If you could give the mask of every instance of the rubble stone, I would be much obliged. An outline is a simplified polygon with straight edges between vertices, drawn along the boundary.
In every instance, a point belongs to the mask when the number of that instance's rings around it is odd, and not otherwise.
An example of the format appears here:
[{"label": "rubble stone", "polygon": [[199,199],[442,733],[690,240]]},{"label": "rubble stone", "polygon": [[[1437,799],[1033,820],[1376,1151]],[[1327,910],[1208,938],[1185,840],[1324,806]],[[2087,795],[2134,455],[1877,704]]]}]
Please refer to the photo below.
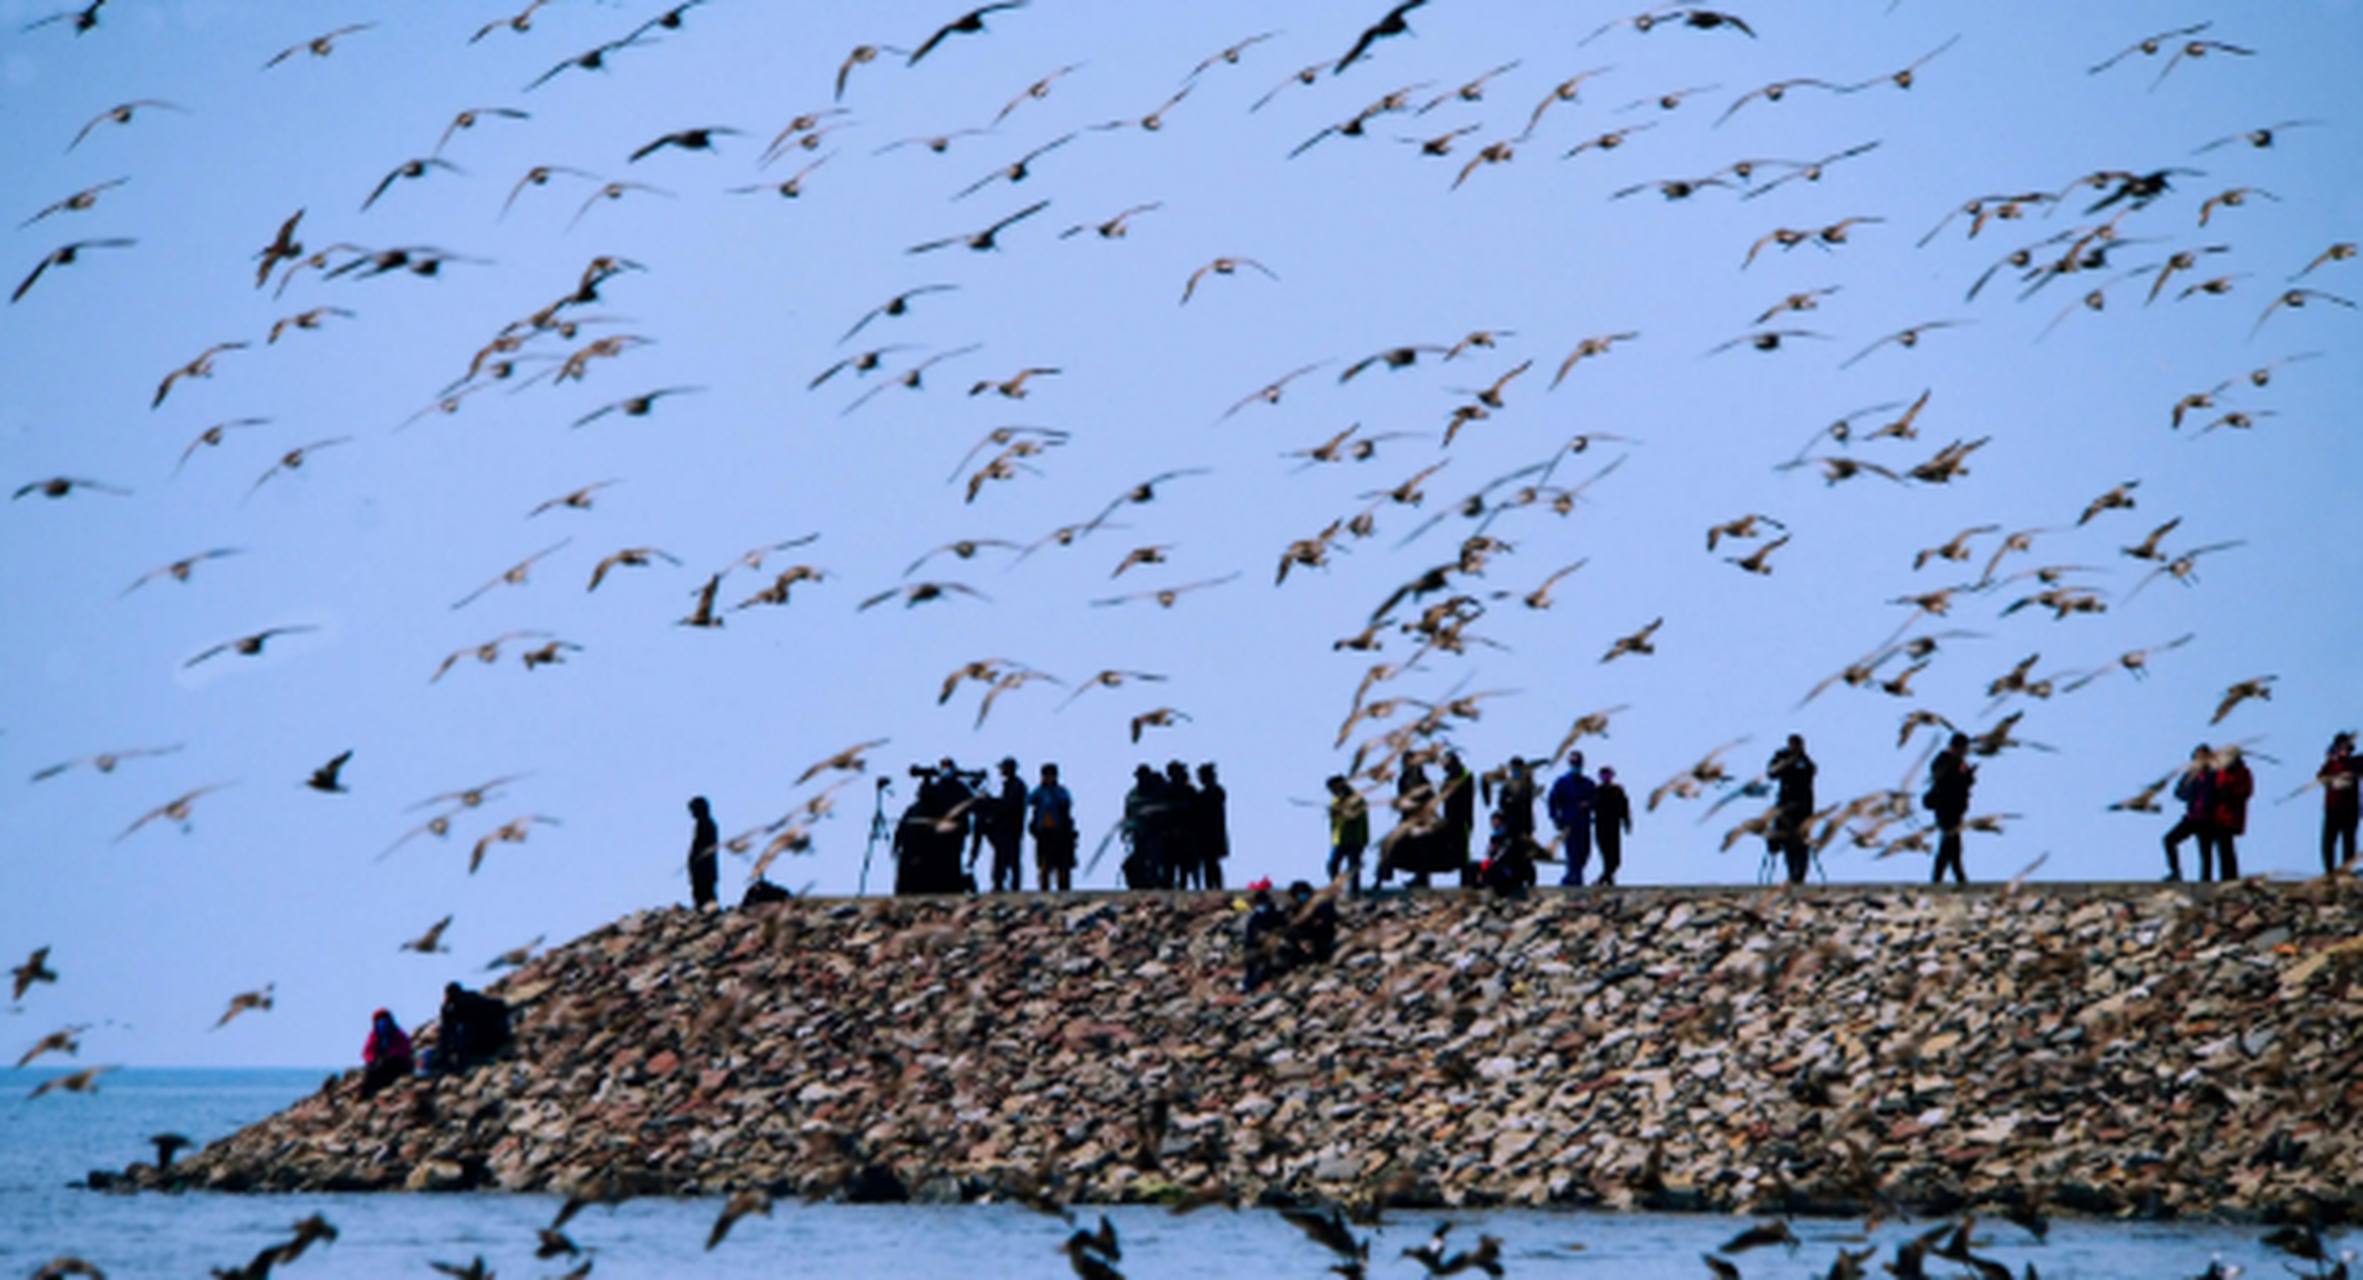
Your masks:
[{"label": "rubble stone", "polygon": [[1508,900],[1454,892],[1346,901],[1336,962],[1240,994],[1242,903],[1222,893],[796,901],[741,912],[643,911],[541,956],[494,989],[517,1007],[513,1057],[461,1076],[413,1079],[363,1099],[356,1069],[284,1111],[161,1170],[135,1166],[112,1186],[269,1191],[489,1189],[595,1194],[716,1194],[743,1188],[860,1201],[983,1199],[1170,1202],[1226,1188],[1238,1204],[1386,1194],[1408,1205],[1548,1205],[1849,1214],[2035,1204],[2050,1213],[2351,1221],[2363,1215],[2363,888],[2344,880],[2214,886],[1600,890]]}]

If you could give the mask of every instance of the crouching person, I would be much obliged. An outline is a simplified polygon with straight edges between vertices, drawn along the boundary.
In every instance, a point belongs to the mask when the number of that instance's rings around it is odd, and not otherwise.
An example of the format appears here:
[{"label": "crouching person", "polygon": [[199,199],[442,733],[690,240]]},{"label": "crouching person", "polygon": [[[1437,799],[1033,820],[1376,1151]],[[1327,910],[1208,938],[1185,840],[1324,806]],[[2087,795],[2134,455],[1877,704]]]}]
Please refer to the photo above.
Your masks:
[{"label": "crouching person", "polygon": [[430,1073],[458,1073],[495,1058],[507,1047],[511,1037],[509,1006],[497,998],[463,988],[458,982],[448,983],[438,1022],[438,1043],[426,1062]]},{"label": "crouching person", "polygon": [[400,1027],[390,1011],[381,1008],[373,1013],[372,1030],[363,1048],[364,1070],[361,1082],[361,1096],[368,1097],[387,1086],[410,1076],[415,1070],[414,1050],[409,1037]]}]

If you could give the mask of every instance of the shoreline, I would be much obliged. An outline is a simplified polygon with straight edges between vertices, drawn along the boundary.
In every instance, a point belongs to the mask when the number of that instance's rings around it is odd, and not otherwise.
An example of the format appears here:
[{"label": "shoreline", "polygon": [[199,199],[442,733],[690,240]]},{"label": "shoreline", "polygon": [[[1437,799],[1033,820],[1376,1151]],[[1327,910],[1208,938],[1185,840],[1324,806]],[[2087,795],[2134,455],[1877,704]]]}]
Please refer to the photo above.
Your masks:
[{"label": "shoreline", "polygon": [[745,1188],[840,1200],[1283,1203],[1382,1200],[1405,1207],[1565,1207],[1849,1216],[2006,1211],[2234,1220],[2363,1218],[2363,1046],[2363,888],[2345,880],[2280,883],[1551,889],[1511,902],[1454,889],[1346,899],[1337,958],[1241,995],[1237,890],[798,900],[747,912],[641,911],[545,954],[492,988],[518,1008],[513,1055],[463,1076],[408,1081],[361,1101],[357,1072],[160,1173],[134,1165],[119,1188],[272,1191],[496,1189],[588,1195],[704,1195]]}]

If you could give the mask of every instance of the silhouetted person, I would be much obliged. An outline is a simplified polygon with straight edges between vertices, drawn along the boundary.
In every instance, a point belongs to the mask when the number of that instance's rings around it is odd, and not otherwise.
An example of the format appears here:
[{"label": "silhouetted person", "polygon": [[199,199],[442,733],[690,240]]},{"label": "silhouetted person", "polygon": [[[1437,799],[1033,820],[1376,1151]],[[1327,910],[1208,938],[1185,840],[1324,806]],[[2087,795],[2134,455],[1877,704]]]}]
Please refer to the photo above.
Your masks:
[{"label": "silhouetted person", "polygon": [[2342,866],[2356,861],[2359,817],[2363,817],[2363,805],[2359,805],[2359,780],[2363,780],[2363,771],[2355,754],[2355,735],[2341,731],[2331,741],[2316,779],[2324,792],[2321,852],[2324,875],[2332,875]]},{"label": "silhouetted person", "polygon": [[1243,991],[1252,992],[1265,981],[1283,971],[1287,966],[1288,918],[1273,902],[1269,889],[1257,889],[1253,897],[1243,934],[1244,962]]},{"label": "silhouetted person", "polygon": [[1128,854],[1121,867],[1126,887],[1135,890],[1167,887],[1162,807],[1163,797],[1163,780],[1151,767],[1144,763],[1136,766],[1133,785],[1124,798],[1121,832],[1128,846]]},{"label": "silhouetted person", "polygon": [[694,909],[717,903],[719,835],[707,799],[697,795],[688,802],[688,809],[695,822],[687,862]]},{"label": "silhouetted person", "polygon": [[1578,751],[1569,753],[1567,770],[1553,783],[1545,805],[1550,819],[1559,832],[1566,868],[1561,882],[1562,886],[1582,886],[1590,855],[1593,820],[1591,809],[1596,786],[1583,772],[1584,756]]},{"label": "silhouetted person", "polygon": [[1215,764],[1205,761],[1197,769],[1199,860],[1201,887],[1218,890],[1224,887],[1222,865],[1230,853],[1227,822],[1227,791],[1220,783]]},{"label": "silhouetted person", "polygon": [[1439,787],[1442,801],[1443,822],[1438,835],[1436,865],[1438,871],[1456,876],[1465,888],[1475,884],[1475,861],[1470,857],[1476,809],[1476,782],[1457,753],[1448,751],[1444,759]]},{"label": "silhouetted person", "polygon": [[416,1067],[412,1043],[390,1012],[381,1008],[372,1015],[372,1029],[363,1048],[364,1071],[360,1087],[361,1095],[366,1097],[411,1075]]},{"label": "silhouetted person", "polygon": [[1289,951],[1291,967],[1328,962],[1334,955],[1339,924],[1339,916],[1333,901],[1326,898],[1316,902],[1313,887],[1300,878],[1289,885]]},{"label": "silhouetted person", "polygon": [[1967,812],[1977,770],[1968,760],[1970,741],[1966,734],[1955,733],[1946,746],[1930,763],[1930,780],[1924,800],[1933,815],[1940,833],[1939,843],[1932,873],[1932,883],[1942,883],[1948,865],[1952,870],[1956,883],[1967,884],[1962,857],[1961,828]]},{"label": "silhouetted person", "polygon": [[1199,794],[1192,782],[1188,767],[1182,760],[1168,762],[1164,777],[1164,790],[1156,818],[1164,830],[1163,840],[1167,870],[1161,888],[1194,888],[1202,884],[1203,860],[1199,826]]},{"label": "silhouetted person", "polygon": [[910,772],[921,781],[894,834],[897,863],[896,892],[900,894],[960,893],[974,886],[960,864],[972,818],[974,793],[953,759],[946,757],[933,767],[913,766]]},{"label": "silhouetted person", "polygon": [[1327,876],[1334,881],[1342,872],[1348,875],[1348,892],[1359,892],[1363,855],[1369,843],[1368,805],[1362,796],[1354,791],[1343,776],[1333,774],[1324,783],[1331,796],[1328,807],[1330,854],[1327,866]]},{"label": "silhouetted person", "polygon": [[1479,868],[1479,881],[1482,886],[1503,897],[1523,897],[1536,883],[1537,871],[1533,856],[1534,843],[1531,835],[1513,833],[1506,814],[1497,809],[1490,816],[1490,832],[1486,858]]},{"label": "silhouetted person", "polygon": [[1028,791],[1019,775],[1018,764],[1014,758],[1003,758],[998,767],[1000,780],[998,792],[985,800],[978,828],[992,851],[990,882],[992,892],[1016,892],[1022,890],[1022,842],[1027,823]]},{"label": "silhouetted person", "polygon": [[1486,800],[1502,818],[1510,834],[1532,838],[1535,833],[1534,803],[1537,797],[1537,788],[1530,764],[1519,756],[1512,756],[1504,767],[1498,787]]},{"label": "silhouetted person", "polygon": [[1071,793],[1060,783],[1059,765],[1046,763],[1040,767],[1038,784],[1029,797],[1030,812],[1029,829],[1034,838],[1040,890],[1044,892],[1071,892],[1078,845],[1078,837],[1073,814]]},{"label": "silhouetted person", "polygon": [[1623,836],[1632,829],[1630,798],[1617,782],[1614,769],[1605,766],[1600,769],[1593,802],[1594,834],[1601,860],[1600,886],[1614,886],[1621,864],[1621,844]]},{"label": "silhouetted person", "polygon": [[444,1073],[461,1072],[493,1059],[507,1046],[511,1038],[509,1005],[497,998],[468,990],[454,981],[445,986],[445,997],[438,1018],[438,1043],[429,1069]]},{"label": "silhouetted person", "polygon": [[1396,869],[1408,873],[1411,888],[1430,887],[1433,850],[1440,841],[1438,834],[1440,823],[1435,789],[1423,765],[1415,761],[1405,764],[1399,776],[1395,807],[1398,822],[1382,845],[1377,879],[1384,884]]},{"label": "silhouetted person", "polygon": [[2195,839],[2198,843],[2201,866],[2200,880],[2206,881],[2213,866],[2214,830],[2214,774],[2211,748],[2203,742],[2196,747],[2173,789],[2173,796],[2185,806],[2182,816],[2162,839],[2168,868],[2167,881],[2176,882],[2183,880],[2179,847],[2185,839]]},{"label": "silhouetted person", "polygon": [[[2244,834],[2247,809],[2254,787],[2253,777],[2238,746],[2223,748],[2222,761],[2213,778],[2214,823],[2218,858],[2214,878],[2223,881],[2238,880],[2237,838]],[[2202,874],[2206,877],[2204,846],[2202,852]]]},{"label": "silhouetted person", "polygon": [[1767,840],[1771,851],[1785,860],[1787,883],[1805,884],[1811,867],[1812,853],[1805,833],[1815,807],[1814,789],[1817,767],[1806,752],[1803,736],[1793,733],[1766,765],[1766,777],[1776,788],[1774,813]]}]

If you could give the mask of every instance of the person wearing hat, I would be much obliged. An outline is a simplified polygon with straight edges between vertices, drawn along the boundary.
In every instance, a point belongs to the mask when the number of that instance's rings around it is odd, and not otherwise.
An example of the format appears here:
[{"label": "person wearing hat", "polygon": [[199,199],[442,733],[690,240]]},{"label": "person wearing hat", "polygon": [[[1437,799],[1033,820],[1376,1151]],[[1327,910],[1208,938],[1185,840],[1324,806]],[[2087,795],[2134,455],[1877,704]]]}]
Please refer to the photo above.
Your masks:
[{"label": "person wearing hat", "polygon": [[2342,730],[2331,741],[2316,779],[2324,790],[2324,802],[2321,853],[2324,875],[2331,875],[2341,866],[2356,862],[2359,815],[2359,780],[2363,780],[2363,764],[2355,755],[2355,734]]},{"label": "person wearing hat", "polygon": [[1613,767],[1602,766],[1599,771],[1592,807],[1595,840],[1601,860],[1601,873],[1598,883],[1604,887],[1614,886],[1621,863],[1621,838],[1633,828],[1629,798],[1617,780]]},{"label": "person wearing hat", "polygon": [[363,1048],[364,1072],[360,1087],[361,1095],[366,1097],[393,1083],[410,1076],[416,1070],[412,1043],[388,1009],[379,1008],[372,1014],[372,1029]]},{"label": "person wearing hat", "polygon": [[687,857],[687,868],[692,890],[693,910],[717,904],[718,861],[718,829],[711,813],[707,798],[701,795],[688,800],[688,810],[694,821],[692,842]]}]

